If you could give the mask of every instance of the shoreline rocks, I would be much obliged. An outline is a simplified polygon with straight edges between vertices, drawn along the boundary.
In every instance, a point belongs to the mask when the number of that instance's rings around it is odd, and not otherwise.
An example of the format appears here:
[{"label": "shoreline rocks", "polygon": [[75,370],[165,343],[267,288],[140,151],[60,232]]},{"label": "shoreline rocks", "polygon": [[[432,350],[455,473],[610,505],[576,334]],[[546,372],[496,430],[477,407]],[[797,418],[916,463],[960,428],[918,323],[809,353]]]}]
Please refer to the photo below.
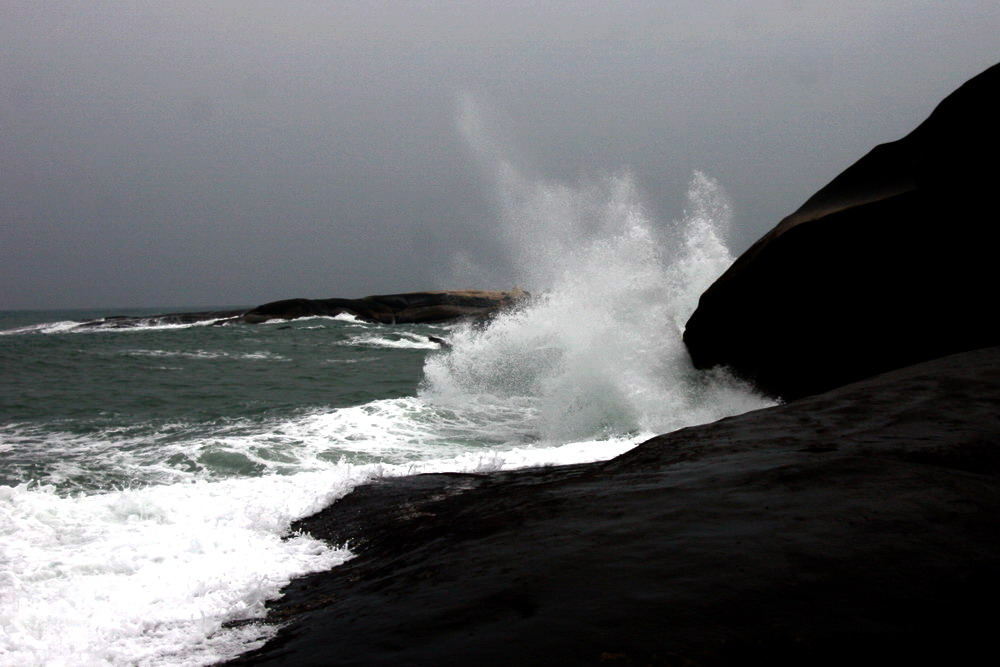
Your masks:
[{"label": "shoreline rocks", "polygon": [[358,557],[332,570],[296,579],[270,607],[267,621],[283,625],[274,640],[229,664],[430,665],[488,664],[837,665],[883,661],[889,664],[970,661],[992,644],[991,615],[984,613],[1000,591],[1000,421],[1000,347],[948,357],[897,371],[794,402],[659,436],[608,462],[484,475],[429,475],[385,480],[365,486],[292,527],[338,545],[348,542]]}]

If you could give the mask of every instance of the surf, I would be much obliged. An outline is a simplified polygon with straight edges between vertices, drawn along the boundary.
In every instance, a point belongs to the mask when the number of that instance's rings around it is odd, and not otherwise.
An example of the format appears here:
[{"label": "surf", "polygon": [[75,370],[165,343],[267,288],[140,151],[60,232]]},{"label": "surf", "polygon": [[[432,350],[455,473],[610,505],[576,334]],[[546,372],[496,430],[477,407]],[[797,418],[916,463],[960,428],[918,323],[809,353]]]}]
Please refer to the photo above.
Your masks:
[{"label": "surf", "polygon": [[458,124],[484,172],[493,179],[494,196],[500,212],[499,232],[506,248],[507,270],[536,297],[525,307],[499,316],[486,328],[466,326],[453,333],[451,354],[428,357],[420,396],[435,404],[461,406],[475,396],[479,403],[520,401],[536,414],[539,439],[547,444],[587,438],[659,433],[771,404],[746,385],[722,371],[699,373],[692,366],[682,340],[683,328],[701,293],[734,260],[723,239],[732,220],[732,206],[719,184],[701,171],[693,174],[681,217],[659,225],[648,212],[629,172],[583,180],[575,185],[528,178],[487,133],[472,98],[462,98]]}]

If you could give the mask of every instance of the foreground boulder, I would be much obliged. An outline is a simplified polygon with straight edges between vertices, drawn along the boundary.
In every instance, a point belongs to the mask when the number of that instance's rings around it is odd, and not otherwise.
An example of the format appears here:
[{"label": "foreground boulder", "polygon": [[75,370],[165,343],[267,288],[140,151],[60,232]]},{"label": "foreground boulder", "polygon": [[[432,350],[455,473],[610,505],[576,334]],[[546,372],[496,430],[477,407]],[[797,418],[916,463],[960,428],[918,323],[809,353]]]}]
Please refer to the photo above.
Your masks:
[{"label": "foreground boulder", "polygon": [[799,401],[660,436],[609,462],[488,475],[429,475],[387,480],[361,488],[295,527],[337,545],[347,542],[358,557],[339,567],[294,581],[270,608],[269,621],[283,626],[274,640],[236,664],[410,665],[525,664],[729,665],[971,664],[979,651],[993,649],[993,608],[1000,588],[1000,347],[952,356],[894,372]]},{"label": "foreground boulder", "polygon": [[945,99],[925,122],[902,140],[879,146],[832,181],[743,254],[703,295],[687,325],[684,339],[697,368],[725,365],[771,394],[790,399],[815,393],[882,372],[955,352],[1000,344],[1000,321],[994,314],[998,281],[994,265],[997,242],[1000,130],[995,101],[1000,93],[1000,68],[998,64],[971,80]]}]

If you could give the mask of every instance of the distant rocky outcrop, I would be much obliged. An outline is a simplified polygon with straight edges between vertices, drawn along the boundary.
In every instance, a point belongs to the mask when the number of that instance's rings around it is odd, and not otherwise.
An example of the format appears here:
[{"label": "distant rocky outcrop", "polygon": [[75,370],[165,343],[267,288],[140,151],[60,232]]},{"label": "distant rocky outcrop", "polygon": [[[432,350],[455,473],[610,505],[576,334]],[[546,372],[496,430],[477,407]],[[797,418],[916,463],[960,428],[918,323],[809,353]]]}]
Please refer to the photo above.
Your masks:
[{"label": "distant rocky outcrop", "polygon": [[318,300],[304,299],[292,299],[273,302],[259,306],[243,314],[241,318],[244,322],[258,323],[274,319],[293,319],[310,316],[333,316],[348,314],[365,321],[386,324],[433,323],[465,318],[480,317],[514,305],[529,296],[525,291],[516,288],[510,291],[487,291],[479,290],[418,292],[398,294],[369,296],[358,299],[331,298]]},{"label": "distant rocky outcrop", "polygon": [[289,320],[313,316],[333,316],[347,314],[366,322],[389,324],[437,323],[460,319],[471,319],[481,322],[530,298],[530,293],[518,288],[507,291],[465,290],[416,292],[399,294],[366,296],[358,299],[337,298],[319,299],[297,298],[271,302],[249,309],[171,313],[142,316],[111,316],[80,323],[80,327],[124,328],[142,326],[155,326],[209,322],[216,324],[248,323],[257,324],[272,320]]},{"label": "distant rocky outcrop", "polygon": [[81,328],[130,328],[142,326],[161,326],[191,324],[201,322],[209,322],[222,323],[230,321],[241,316],[246,310],[208,311],[167,313],[144,316],[132,316],[116,315],[83,322],[77,325]]},{"label": "distant rocky outcrop", "polygon": [[996,270],[1000,136],[996,99],[1000,96],[1000,64],[965,83],[941,103],[929,118],[905,138],[877,147],[827,185],[748,250],[702,296],[683,337],[697,368],[725,365],[769,393],[789,399],[821,392],[880,372],[959,351],[1000,344],[1000,320],[995,314],[997,287]]}]

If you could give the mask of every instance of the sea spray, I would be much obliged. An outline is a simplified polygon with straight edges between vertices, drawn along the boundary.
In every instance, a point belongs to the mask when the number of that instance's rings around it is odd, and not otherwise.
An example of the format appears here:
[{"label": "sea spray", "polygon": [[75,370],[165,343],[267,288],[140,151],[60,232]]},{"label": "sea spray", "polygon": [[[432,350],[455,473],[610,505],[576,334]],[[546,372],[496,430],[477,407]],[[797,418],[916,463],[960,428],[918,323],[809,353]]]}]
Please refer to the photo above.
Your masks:
[{"label": "sea spray", "polygon": [[583,182],[578,186],[528,179],[510,162],[483,129],[474,104],[466,97],[461,104],[460,128],[487,173],[493,178],[502,221],[498,227],[518,282],[537,294],[528,306],[497,318],[488,328],[465,327],[454,333],[451,354],[428,358],[421,396],[433,404],[461,406],[520,404],[524,420],[535,423],[540,441],[547,443],[667,431],[768,405],[767,401],[722,371],[703,373],[693,369],[682,341],[683,326],[704,290],[733,260],[723,239],[732,217],[730,202],[716,182],[698,171],[693,175],[683,217],[663,229],[657,227],[647,213],[629,173]]},{"label": "sea spray", "polygon": [[551,288],[539,294],[527,307],[498,318],[485,330],[467,326],[453,334],[451,353],[427,359],[422,397],[433,403],[469,405],[471,395],[483,403],[509,403],[517,399],[529,407],[523,417],[536,421],[540,439],[550,443],[627,434],[663,432],[767,405],[764,399],[721,371],[707,374],[694,370],[682,342],[683,325],[704,288],[732,261],[711,214],[727,213],[722,191],[703,174],[694,175],[686,214],[673,227],[675,246],[663,248],[625,176],[610,177],[606,193],[609,199],[601,225],[606,233],[562,248]]}]

